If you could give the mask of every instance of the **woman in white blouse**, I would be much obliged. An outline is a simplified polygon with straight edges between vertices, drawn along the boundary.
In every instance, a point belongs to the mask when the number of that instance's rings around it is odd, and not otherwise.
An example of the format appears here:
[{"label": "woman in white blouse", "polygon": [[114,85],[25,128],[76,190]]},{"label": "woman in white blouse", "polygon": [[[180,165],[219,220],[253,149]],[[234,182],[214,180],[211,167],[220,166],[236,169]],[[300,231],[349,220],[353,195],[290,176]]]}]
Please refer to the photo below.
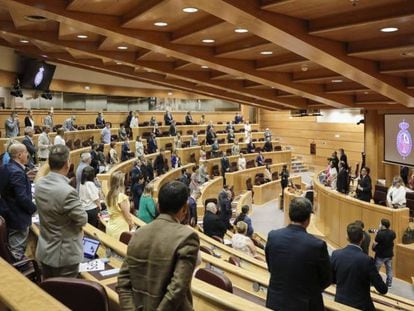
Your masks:
[{"label": "woman in white blouse", "polygon": [[250,238],[246,236],[248,225],[243,221],[238,221],[236,227],[236,232],[238,232],[234,234],[232,238],[232,248],[236,250],[240,251],[252,257],[258,257],[257,253],[256,248],[253,242]]},{"label": "woman in white blouse", "polygon": [[405,207],[406,203],[406,191],[404,183],[401,177],[396,175],[393,179],[392,186],[388,189],[387,196],[387,206],[392,208],[396,208]]},{"label": "woman in white blouse", "polygon": [[338,173],[336,168],[333,162],[331,160],[329,170],[328,184],[331,188],[333,190],[337,190],[337,177]]},{"label": "woman in white blouse", "polygon": [[59,128],[57,131],[57,134],[54,139],[54,145],[61,144],[61,145],[65,145],[65,139],[63,138],[64,136],[64,130],[63,128]]},{"label": "woman in white blouse", "polygon": [[246,121],[244,125],[245,136],[246,136],[251,133],[251,124],[250,126],[249,121]]},{"label": "woman in white blouse", "polygon": [[100,196],[100,192],[98,188],[94,183],[95,175],[95,169],[90,166],[88,166],[83,169],[81,177],[81,181],[79,189],[79,195],[82,206],[87,213],[88,217],[88,223],[96,227],[98,227],[99,220],[98,215],[101,209]]},{"label": "woman in white blouse", "polygon": [[137,136],[135,144],[136,156],[138,158],[139,158],[144,155],[144,146],[142,141],[141,136]]},{"label": "woman in white blouse", "polygon": [[246,169],[246,160],[243,154],[244,153],[240,153],[239,155],[238,162],[238,169],[239,171],[242,170]]}]

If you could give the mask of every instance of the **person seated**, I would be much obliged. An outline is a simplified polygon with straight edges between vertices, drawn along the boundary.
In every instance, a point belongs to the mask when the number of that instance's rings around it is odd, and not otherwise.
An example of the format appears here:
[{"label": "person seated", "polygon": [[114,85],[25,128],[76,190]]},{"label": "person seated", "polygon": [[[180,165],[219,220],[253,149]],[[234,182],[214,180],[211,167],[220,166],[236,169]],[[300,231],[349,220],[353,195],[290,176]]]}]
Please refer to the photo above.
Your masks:
[{"label": "person seated", "polygon": [[335,166],[333,161],[330,161],[329,176],[327,179],[327,186],[330,186],[332,190],[337,190],[337,177],[338,175],[337,170]]},{"label": "person seated", "polygon": [[238,142],[236,141],[234,141],[234,142],[231,149],[231,153],[234,157],[235,156],[240,154],[240,146]]},{"label": "person seated", "polygon": [[235,227],[239,221],[242,221],[246,223],[247,225],[248,226],[246,235],[250,237],[252,237],[254,230],[252,226],[252,222],[250,217],[248,216],[249,212],[250,209],[248,205],[243,205],[241,209],[241,213],[237,216],[233,224]]},{"label": "person seated", "polygon": [[346,165],[344,161],[340,161],[339,164],[339,171],[337,177],[337,191],[342,193],[347,194],[349,190],[349,174]]},{"label": "person seated", "polygon": [[142,195],[139,201],[139,208],[137,212],[137,216],[143,221],[148,224],[149,223],[153,221],[158,215],[158,211],[155,202],[153,198],[153,183],[148,183],[145,187]]},{"label": "person seated", "polygon": [[247,145],[247,152],[250,153],[254,153],[256,148],[255,144],[251,141],[249,141],[249,143]]},{"label": "person seated", "polygon": [[203,230],[206,235],[211,237],[215,236],[219,237],[223,239],[225,234],[227,230],[227,227],[220,217],[220,216],[216,215],[218,210],[216,204],[212,202],[209,202],[206,207],[206,211],[203,220]]},{"label": "person seated", "polygon": [[76,129],[74,125],[75,120],[76,122],[76,117],[77,116],[73,115],[71,117],[65,120],[62,127],[64,130],[65,131],[75,131]]},{"label": "person seated", "polygon": [[265,182],[269,182],[272,181],[272,174],[271,172],[269,163],[266,163],[266,165],[264,173],[264,178]]},{"label": "person seated", "polygon": [[233,236],[231,242],[232,240],[232,248],[238,251],[240,251],[250,256],[255,258],[259,256],[257,254],[256,248],[252,240],[247,236],[246,235],[248,227],[248,225],[243,221],[239,221],[236,226],[236,232]]},{"label": "person seated", "polygon": [[238,170],[240,171],[246,169],[246,160],[243,153],[241,153],[239,154],[238,163]]},{"label": "person seated", "polygon": [[273,151],[273,146],[270,140],[267,140],[264,144],[263,149],[265,152],[269,152]]},{"label": "person seated", "polygon": [[197,146],[199,145],[198,140],[198,136],[197,132],[193,132],[190,143],[191,148],[193,146]]},{"label": "person seated", "polygon": [[212,157],[216,157],[215,158],[219,156],[220,148],[219,149],[219,144],[217,139],[215,139],[213,144],[211,146],[211,153]]},{"label": "person seated", "polygon": [[233,143],[235,140],[235,135],[233,130],[231,128],[228,132],[227,137],[227,142],[229,143]]},{"label": "person seated", "polygon": [[387,206],[393,208],[398,208],[405,207],[406,203],[406,191],[403,180],[400,176],[395,176],[393,179],[392,185],[388,190],[386,203],[387,201]]},{"label": "person seated", "polygon": [[263,166],[265,165],[265,161],[264,156],[263,156],[261,151],[260,150],[256,158],[257,167],[258,166]]}]

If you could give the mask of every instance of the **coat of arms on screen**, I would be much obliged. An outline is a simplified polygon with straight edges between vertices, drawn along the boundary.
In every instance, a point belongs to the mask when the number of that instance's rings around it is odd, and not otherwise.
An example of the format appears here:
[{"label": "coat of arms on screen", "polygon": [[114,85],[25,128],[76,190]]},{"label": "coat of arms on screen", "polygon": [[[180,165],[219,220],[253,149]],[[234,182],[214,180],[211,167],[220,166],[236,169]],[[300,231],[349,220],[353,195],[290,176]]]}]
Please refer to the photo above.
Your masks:
[{"label": "coat of arms on screen", "polygon": [[44,67],[42,67],[44,66],[40,67],[36,75],[35,74],[34,82],[34,86],[37,87],[42,83],[44,76]]},{"label": "coat of arms on screen", "polygon": [[400,130],[397,135],[397,139],[396,143],[397,147],[397,150],[404,160],[409,156],[412,150],[412,139],[410,133],[407,129],[409,128],[409,125],[404,119],[399,125]]}]

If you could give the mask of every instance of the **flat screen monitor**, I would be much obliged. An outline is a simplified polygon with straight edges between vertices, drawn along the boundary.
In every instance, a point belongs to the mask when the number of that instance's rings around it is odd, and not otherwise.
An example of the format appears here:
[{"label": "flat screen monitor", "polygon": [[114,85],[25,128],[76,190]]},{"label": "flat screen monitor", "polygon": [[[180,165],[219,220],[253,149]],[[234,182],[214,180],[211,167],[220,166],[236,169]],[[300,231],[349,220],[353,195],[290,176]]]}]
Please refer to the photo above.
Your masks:
[{"label": "flat screen monitor", "polygon": [[389,162],[406,166],[414,166],[414,150],[413,146],[414,124],[414,114],[386,114],[384,117],[384,133],[385,131],[384,140],[384,158],[385,162]]},{"label": "flat screen monitor", "polygon": [[83,237],[83,243],[84,257],[89,259],[93,259],[97,257],[96,256],[98,249],[100,245],[100,241],[93,239],[85,237]]},{"label": "flat screen monitor", "polygon": [[19,76],[20,82],[20,86],[25,89],[30,89],[41,90],[45,91],[48,90],[54,74],[56,66],[34,59],[25,59],[21,67],[21,72]]}]

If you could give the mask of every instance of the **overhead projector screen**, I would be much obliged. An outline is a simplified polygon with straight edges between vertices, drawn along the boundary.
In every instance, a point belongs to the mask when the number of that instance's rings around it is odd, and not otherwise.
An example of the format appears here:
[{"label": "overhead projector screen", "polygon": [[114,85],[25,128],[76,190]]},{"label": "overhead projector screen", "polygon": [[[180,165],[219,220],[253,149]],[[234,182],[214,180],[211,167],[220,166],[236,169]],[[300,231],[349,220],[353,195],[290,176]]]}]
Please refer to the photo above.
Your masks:
[{"label": "overhead projector screen", "polygon": [[385,124],[384,125],[385,135],[384,140],[384,158],[385,162],[390,162],[402,165],[410,166],[414,166],[414,150],[413,146],[414,124],[414,114],[386,114],[384,120]]}]

